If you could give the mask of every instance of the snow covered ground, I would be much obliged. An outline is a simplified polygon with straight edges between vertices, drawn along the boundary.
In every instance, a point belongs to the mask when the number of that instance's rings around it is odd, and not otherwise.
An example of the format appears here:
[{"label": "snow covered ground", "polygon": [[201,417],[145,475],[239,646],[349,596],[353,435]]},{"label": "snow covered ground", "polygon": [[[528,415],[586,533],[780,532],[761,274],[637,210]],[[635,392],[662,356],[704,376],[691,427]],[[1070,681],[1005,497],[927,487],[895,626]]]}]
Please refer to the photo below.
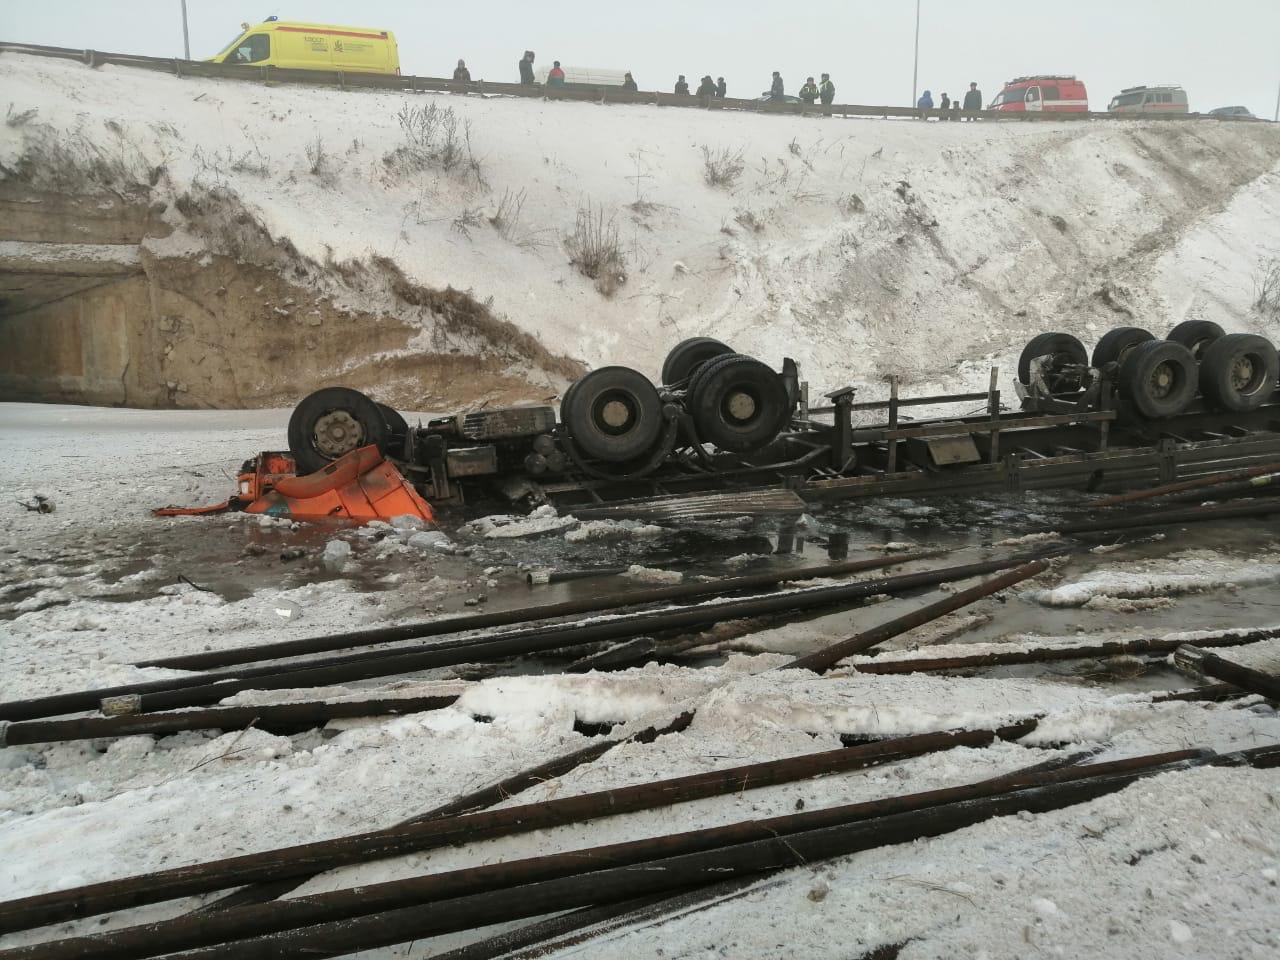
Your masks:
[{"label": "snow covered ground", "polygon": [[[0,899],[388,825],[592,741],[582,724],[613,723],[615,735],[696,710],[689,730],[626,746],[508,800],[509,805],[838,747],[841,738],[985,727],[1040,714],[1039,728],[1018,742],[958,749],[901,763],[332,871],[300,888],[304,893],[509,859],[980,780],[1085,749],[1095,761],[1196,746],[1225,751],[1280,742],[1280,715],[1256,696],[1220,703],[1152,702],[1153,692],[1190,683],[1167,666],[1129,659],[957,676],[776,672],[790,657],[888,618],[934,595],[873,605],[784,626],[723,624],[705,638],[725,655],[609,673],[565,674],[551,661],[530,677],[442,670],[328,688],[240,693],[233,703],[459,693],[455,707],[423,714],[333,722],[323,730],[282,737],[254,729],[0,748]],[[281,443],[282,412],[154,412],[5,404],[0,413],[0,701],[164,675],[128,665],[148,657],[263,642],[463,611],[467,599],[514,605],[589,595],[599,584],[525,587],[526,566],[629,562],[671,570],[695,543],[705,559],[685,576],[818,562],[824,533],[848,531],[851,557],[903,539],[983,555],[981,545],[1071,506],[1049,498],[971,503],[957,519],[944,501],[829,509],[805,520],[798,555],[779,556],[777,530],[767,522],[706,532],[623,527],[604,540],[567,521],[520,538],[492,538],[447,517],[454,553],[410,546],[408,534],[386,530],[316,530],[227,518],[155,520],[146,513],[154,503],[217,501],[242,457]],[[1100,800],[1050,814],[1006,817],[946,836],[797,867],[698,913],[627,926],[552,955],[606,957],[857,957],[905,941],[899,957],[1269,957],[1280,951],[1280,781],[1273,770],[1208,769],[1167,774]],[[1274,587],[1280,540],[1274,528],[1237,524],[1080,556],[1021,588],[891,642],[887,649],[964,652],[1280,622]],[[105,929],[184,913],[200,901],[189,899],[111,915]],[[427,958],[478,933],[369,952],[368,958]],[[1280,643],[1220,652],[1260,669],[1280,671]],[[95,919],[0,939],[0,946],[105,928]],[[330,570],[322,557],[333,539],[352,544],[349,556]],[[1098,607],[1099,599],[1164,601],[1160,608]],[[16,503],[42,493],[55,512],[29,512]],[[303,548],[303,558],[280,561],[287,547]]]},{"label": "snow covered ground", "polygon": [[[176,234],[144,244],[154,257],[266,256],[247,239],[259,225],[277,248],[266,263],[300,273],[341,305],[398,317],[421,331],[399,352],[491,349],[493,345],[396,296],[390,284],[350,283],[352,264],[388,263],[425,288],[464,290],[557,355],[593,365],[622,361],[655,375],[667,349],[685,336],[714,335],[773,364],[794,356],[816,388],[880,382],[893,373],[912,386],[982,387],[993,362],[1008,371],[1030,335],[1061,328],[1093,344],[1108,327],[1136,323],[1160,335],[1182,319],[1214,319],[1229,329],[1280,333],[1277,320],[1252,310],[1263,265],[1280,255],[1280,128],[1270,124],[1166,123],[938,123],[758,116],[735,112],[322,89],[180,78],[149,72],[5,54],[0,76],[14,113],[36,111],[26,122],[0,128],[0,166],[14,171],[30,160],[38,183],[42,164],[94,157],[145,182]],[[482,174],[433,162],[406,171],[401,110],[452,109]],[[574,268],[568,240],[586,209],[616,227],[621,256],[608,296]],[[742,172],[720,187],[705,182],[703,148],[741,158]],[[524,368],[512,373],[554,390],[555,382]]]}]

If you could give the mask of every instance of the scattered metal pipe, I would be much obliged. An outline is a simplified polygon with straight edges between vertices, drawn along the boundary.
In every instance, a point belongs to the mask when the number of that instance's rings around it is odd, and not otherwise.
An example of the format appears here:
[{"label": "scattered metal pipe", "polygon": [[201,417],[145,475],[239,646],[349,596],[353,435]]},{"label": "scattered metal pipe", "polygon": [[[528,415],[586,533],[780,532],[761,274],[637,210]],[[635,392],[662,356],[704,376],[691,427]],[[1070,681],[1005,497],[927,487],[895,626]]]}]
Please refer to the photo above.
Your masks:
[{"label": "scattered metal pipe", "polygon": [[[408,823],[391,828],[271,850],[45,893],[0,903],[0,934],[251,883],[274,882],[340,867],[445,846],[542,829],[832,773],[853,770],[959,746],[985,746],[999,737],[995,730],[920,735],[573,796],[536,803]],[[154,948],[156,953],[180,949],[182,944],[217,942],[189,938],[231,928],[227,917],[269,917],[271,911],[242,912],[280,905],[275,901],[167,921],[164,930],[174,930],[174,938],[161,940],[155,924],[146,926],[148,933],[121,946],[130,935],[118,930],[85,940],[83,946],[113,944],[118,952],[47,954],[51,956],[144,956],[136,951]]]},{"label": "scattered metal pipe", "polygon": [[503,610],[346,633],[165,658],[139,662],[135,666],[195,670],[378,644],[418,639],[506,625],[607,611],[612,612],[626,607],[715,596],[773,586],[783,583],[854,573],[942,555],[947,551],[934,550],[889,557],[877,557],[841,563],[780,570],[710,581],[691,582],[508,610]]},{"label": "scattered metal pipe", "polygon": [[1176,493],[1267,474],[1280,472],[1280,463],[1272,463],[1247,468],[1220,472],[1179,482],[1165,484],[1144,490],[1129,492],[1100,499],[1091,503],[1090,507],[1101,508],[1148,499],[1157,498]]},{"label": "scattered metal pipe", "polygon": [[[852,665],[857,672],[872,674],[903,674],[919,672],[1013,665],[1137,654],[1155,654],[1171,652],[1186,644],[1185,634],[1182,638],[1139,638],[1109,641],[1099,644],[1064,647],[1051,647],[1028,650],[996,652],[937,658],[875,661]],[[1280,637],[1280,626],[1246,631],[1226,631],[1217,636],[1206,636],[1195,641],[1197,646],[1229,647],[1238,646]]]},{"label": "scattered metal pipe", "polygon": [[0,747],[36,743],[150,734],[163,735],[186,730],[217,729],[241,729],[251,725],[270,731],[280,729],[304,729],[322,725],[332,719],[415,713],[445,708],[457,701],[458,696],[447,696],[379,699],[335,702],[316,701],[255,706],[231,707],[131,716],[91,717],[49,721],[8,722],[0,721]]},{"label": "scattered metal pipe", "polygon": [[[1033,774],[1014,781],[981,783],[654,838],[371,885],[241,909],[241,915],[255,910],[254,921],[279,931],[265,936],[206,942],[217,944],[183,954],[185,960],[277,960],[334,956],[497,923],[705,885],[731,878],[763,874],[859,851],[951,832],[996,817],[1023,811],[1046,812],[1117,791],[1145,776],[1209,763],[1276,762],[1280,748],[1261,748],[1224,757],[1195,750]],[[90,943],[126,934],[135,939],[164,925],[156,924],[63,942],[79,952],[24,953],[25,947],[0,956],[8,960],[70,956],[101,960],[122,955],[83,950]]]},{"label": "scattered metal pipe", "polygon": [[1039,574],[1050,567],[1046,560],[1035,560],[970,588],[877,626],[845,640],[828,646],[784,665],[781,669],[808,669],[820,674],[826,672],[846,657],[863,652],[895,636],[922,625]]},{"label": "scattered metal pipe", "polygon": [[1057,524],[1041,528],[1031,533],[1057,533],[1065,535],[1084,533],[1099,533],[1125,529],[1170,527],[1179,524],[1280,514],[1280,498],[1247,503],[1179,510],[1161,510],[1129,516],[1116,516],[1098,520]]},{"label": "scattered metal pipe", "polygon": [[1273,491],[1266,488],[1274,488],[1280,480],[1280,474],[1268,474],[1250,479],[1227,483],[1223,483],[1184,493],[1164,497],[1166,503],[1201,503],[1207,500],[1217,502],[1261,495],[1270,495]]},{"label": "scattered metal pipe", "polygon": [[1210,684],[1191,690],[1153,695],[1151,702],[1156,703],[1179,701],[1197,702],[1202,701],[1217,701],[1238,698],[1248,694],[1232,684]]},{"label": "scattered metal pipe", "polygon": [[1236,686],[1242,690],[1273,700],[1280,700],[1280,677],[1251,668],[1188,644],[1178,647],[1174,653],[1174,664],[1178,669],[1197,675],[1201,675]]},{"label": "scattered metal pipe", "polygon": [[890,595],[998,571],[1022,562],[1020,558],[1007,558],[831,586],[814,587],[711,604],[707,603],[580,624],[484,638],[461,644],[430,644],[379,653],[329,659],[323,666],[295,663],[275,674],[258,674],[245,680],[234,671],[208,677],[210,684],[140,694],[139,708],[145,712],[208,705],[246,689],[262,690],[329,685],[540,653],[609,640],[624,639],[653,632],[698,626],[730,619],[851,605],[875,595]]}]

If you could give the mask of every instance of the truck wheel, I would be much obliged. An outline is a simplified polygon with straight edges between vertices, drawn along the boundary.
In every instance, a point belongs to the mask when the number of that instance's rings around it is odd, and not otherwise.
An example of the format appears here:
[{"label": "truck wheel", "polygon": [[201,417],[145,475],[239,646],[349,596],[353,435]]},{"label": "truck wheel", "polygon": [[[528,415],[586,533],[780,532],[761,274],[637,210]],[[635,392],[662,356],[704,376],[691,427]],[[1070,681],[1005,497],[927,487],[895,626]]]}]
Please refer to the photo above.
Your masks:
[{"label": "truck wheel", "polygon": [[295,408],[290,418],[287,436],[298,474],[305,475],[322,469],[329,463],[362,446],[374,445],[385,454],[388,432],[387,424],[380,406],[358,390],[340,387],[330,387],[314,392],[303,399]]},{"label": "truck wheel", "polygon": [[662,367],[661,382],[665,385],[672,385],[686,380],[700,365],[713,358],[733,353],[732,348],[717,340],[707,337],[697,337],[684,340],[675,346],[668,354]]},{"label": "truck wheel", "polygon": [[1256,409],[1269,399],[1276,387],[1280,363],[1275,346],[1264,337],[1248,334],[1224,335],[1210,344],[1204,351],[1200,364],[1199,383],[1201,392],[1208,403],[1217,409],[1235,412],[1244,412]]},{"label": "truck wheel", "polygon": [[789,421],[791,407],[785,385],[780,375],[758,360],[739,354],[716,359],[699,371],[691,388],[689,406],[700,438],[723,450],[745,452],[761,447],[775,439]]},{"label": "truck wheel", "polygon": [[376,403],[378,408],[382,415],[389,436],[402,438],[408,433],[409,429],[407,422],[401,414],[386,404]]},{"label": "truck wheel", "polygon": [[1085,366],[1088,362],[1088,355],[1082,343],[1074,336],[1064,333],[1046,333],[1035,336],[1023,350],[1018,362],[1018,378],[1024,384],[1030,384],[1030,365],[1033,360],[1039,357],[1052,354],[1054,358],[1052,367],[1055,372],[1068,365],[1076,365]]},{"label": "truck wheel", "polygon": [[619,366],[612,366],[593,371],[577,381],[566,391],[561,410],[561,418],[574,442],[588,457],[612,463],[626,462],[649,452],[658,440],[663,428],[662,403],[655,388],[649,380],[635,370]]},{"label": "truck wheel", "polygon": [[1154,335],[1143,329],[1135,327],[1118,327],[1103,335],[1094,349],[1090,363],[1093,368],[1098,369],[1110,362],[1122,363],[1133,348],[1143,343],[1156,340]]},{"label": "truck wheel", "polygon": [[1185,321],[1175,326],[1165,339],[1185,345],[1199,362],[1208,346],[1225,335],[1223,328],[1214,321]]},{"label": "truck wheel", "polygon": [[1122,393],[1135,410],[1149,419],[1161,419],[1174,416],[1184,411],[1196,395],[1197,373],[1196,363],[1187,347],[1177,343],[1153,340],[1136,346],[1129,350],[1120,367],[1119,377]]}]

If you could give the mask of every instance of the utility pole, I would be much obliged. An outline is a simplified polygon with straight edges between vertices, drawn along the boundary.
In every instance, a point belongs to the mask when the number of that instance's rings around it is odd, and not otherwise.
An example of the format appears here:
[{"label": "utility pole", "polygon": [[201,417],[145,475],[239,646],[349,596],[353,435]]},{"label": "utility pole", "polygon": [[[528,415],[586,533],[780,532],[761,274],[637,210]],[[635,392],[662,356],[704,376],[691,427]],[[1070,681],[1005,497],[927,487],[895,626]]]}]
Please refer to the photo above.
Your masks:
[{"label": "utility pole", "polygon": [[920,0],[916,0],[916,16],[913,69],[913,88],[910,106],[914,107],[917,102],[918,70],[919,54],[920,16]]},{"label": "utility pole", "polygon": [[191,60],[189,41],[187,5],[186,0],[181,0],[182,21],[184,45],[184,59]]},{"label": "utility pole", "polygon": [[1280,122],[1280,89],[1278,89],[1277,98],[1276,108],[1274,118],[1273,118],[1275,122]]}]

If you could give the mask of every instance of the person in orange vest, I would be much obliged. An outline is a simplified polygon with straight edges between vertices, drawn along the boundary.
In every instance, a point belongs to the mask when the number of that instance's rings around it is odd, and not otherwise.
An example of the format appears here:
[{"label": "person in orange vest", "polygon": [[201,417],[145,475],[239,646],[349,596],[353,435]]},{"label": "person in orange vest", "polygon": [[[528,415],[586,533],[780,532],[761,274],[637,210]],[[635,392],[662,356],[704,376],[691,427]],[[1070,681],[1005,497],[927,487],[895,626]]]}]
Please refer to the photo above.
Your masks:
[{"label": "person in orange vest", "polygon": [[556,60],[548,74],[547,83],[548,86],[563,86],[565,83],[565,74],[561,66],[560,61]]}]

